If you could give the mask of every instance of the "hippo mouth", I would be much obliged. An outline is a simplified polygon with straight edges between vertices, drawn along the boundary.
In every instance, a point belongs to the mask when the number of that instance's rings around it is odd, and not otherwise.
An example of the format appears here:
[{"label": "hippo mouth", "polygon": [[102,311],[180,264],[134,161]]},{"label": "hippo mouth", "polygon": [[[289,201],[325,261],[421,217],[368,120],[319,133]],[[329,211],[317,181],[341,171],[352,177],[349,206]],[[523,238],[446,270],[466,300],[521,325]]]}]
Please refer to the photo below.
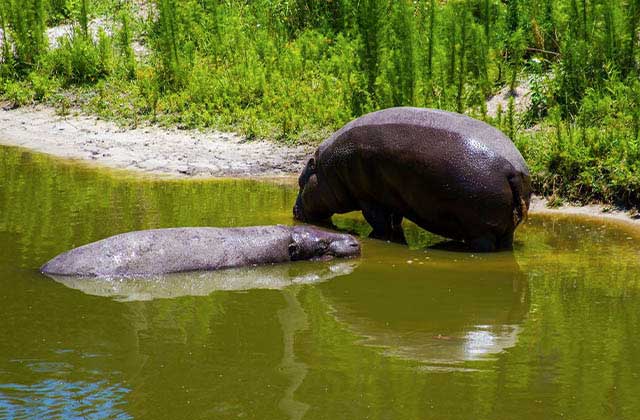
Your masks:
[{"label": "hippo mouth", "polygon": [[301,198],[299,194],[293,208],[293,215],[295,220],[301,221],[305,221],[304,212],[302,211]]},{"label": "hippo mouth", "polygon": [[346,234],[332,232],[305,225],[301,225],[293,228],[291,236],[291,242],[288,246],[289,258],[293,261],[308,259],[325,261],[334,258],[343,258],[356,257],[360,255],[361,249],[359,241],[350,235]]},{"label": "hippo mouth", "polygon": [[340,258],[356,257],[361,254],[361,249],[360,245],[358,241],[352,238],[349,238],[344,240],[334,241],[329,245],[328,253],[327,255]]}]

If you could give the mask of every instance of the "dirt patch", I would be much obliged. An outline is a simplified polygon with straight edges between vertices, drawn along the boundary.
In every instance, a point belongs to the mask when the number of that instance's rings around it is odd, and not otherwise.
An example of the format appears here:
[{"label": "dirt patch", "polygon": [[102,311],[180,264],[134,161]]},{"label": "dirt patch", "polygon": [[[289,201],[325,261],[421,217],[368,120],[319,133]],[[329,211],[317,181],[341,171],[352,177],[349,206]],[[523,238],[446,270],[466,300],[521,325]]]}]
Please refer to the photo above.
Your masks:
[{"label": "dirt patch", "polygon": [[[54,50],[60,47],[63,39],[72,39],[75,30],[79,30],[78,24],[62,24],[54,27],[47,28],[45,33],[48,43],[49,49]],[[112,22],[108,19],[104,17],[99,17],[88,22],[88,30],[94,43],[99,41],[99,34],[101,30],[108,36],[113,38],[115,31],[120,30],[120,24]],[[137,58],[143,59],[149,56],[150,52],[140,39],[133,39],[131,46]],[[147,16],[149,12],[149,7],[145,6],[141,6],[136,11],[136,17],[140,19]],[[2,49],[5,41],[5,33],[0,28],[0,49]]]},{"label": "dirt patch", "polygon": [[176,177],[278,177],[296,175],[303,167],[307,157],[314,150],[309,146],[288,146],[266,141],[248,141],[242,136],[227,132],[168,129],[152,126],[133,129],[123,129],[112,123],[89,116],[60,117],[52,109],[44,107],[27,107],[10,110],[0,110],[0,144],[24,147],[60,157],[87,161],[113,168],[129,170],[143,173]]},{"label": "dirt patch", "polygon": [[514,97],[514,109],[515,113],[523,113],[527,111],[531,105],[531,89],[528,81],[524,81],[512,91],[508,85],[504,87],[486,102],[487,112],[488,115],[495,118],[498,114],[498,109],[502,110],[503,115],[508,111],[509,98]]}]

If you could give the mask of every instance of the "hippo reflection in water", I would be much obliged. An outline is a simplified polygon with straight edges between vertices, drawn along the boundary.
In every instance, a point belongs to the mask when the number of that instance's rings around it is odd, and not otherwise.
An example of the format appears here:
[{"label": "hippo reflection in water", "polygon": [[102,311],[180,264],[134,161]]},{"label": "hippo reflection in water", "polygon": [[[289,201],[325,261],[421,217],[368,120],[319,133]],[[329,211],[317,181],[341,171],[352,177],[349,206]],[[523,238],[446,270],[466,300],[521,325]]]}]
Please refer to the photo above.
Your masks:
[{"label": "hippo reflection in water", "polygon": [[524,160],[509,138],[488,124],[459,114],[437,110],[406,107],[388,109],[365,115],[347,124],[319,146],[299,177],[300,191],[293,210],[296,219],[309,223],[327,223],[333,214],[360,210],[373,229],[371,237],[405,243],[401,222],[405,217],[426,230],[448,238],[466,242],[471,248],[481,251],[491,251],[512,248],[514,230],[526,216],[529,206],[531,186],[529,171]]},{"label": "hippo reflection in water", "polygon": [[324,283],[318,287],[331,309],[327,311],[352,332],[363,338],[361,344],[384,348],[384,353],[424,363],[424,369],[440,370],[464,369],[463,361],[483,360],[517,344],[521,326],[529,310],[530,301],[528,282],[511,252],[470,257],[443,251],[429,251],[429,259],[419,266],[417,262],[391,267],[385,263],[377,266],[363,265],[351,276],[349,282],[334,282]]},{"label": "hippo reflection in water", "polygon": [[242,291],[259,289],[280,290],[297,284],[315,284],[351,274],[358,264],[358,260],[336,260],[329,262],[301,262],[297,264],[281,264],[244,267],[202,272],[194,272],[174,273],[143,277],[108,278],[47,275],[52,279],[70,288],[79,290],[88,295],[108,297],[118,301],[147,301],[155,299],[172,298],[184,296],[207,296],[216,291]]},{"label": "hippo reflection in water", "polygon": [[285,226],[279,225],[237,228],[179,228],[148,230],[121,234],[79,247],[55,257],[40,269],[45,274],[92,277],[141,276],[179,272],[202,271],[304,260],[323,260],[335,257],[352,257],[360,254],[360,244],[350,235],[330,232],[309,226]]}]

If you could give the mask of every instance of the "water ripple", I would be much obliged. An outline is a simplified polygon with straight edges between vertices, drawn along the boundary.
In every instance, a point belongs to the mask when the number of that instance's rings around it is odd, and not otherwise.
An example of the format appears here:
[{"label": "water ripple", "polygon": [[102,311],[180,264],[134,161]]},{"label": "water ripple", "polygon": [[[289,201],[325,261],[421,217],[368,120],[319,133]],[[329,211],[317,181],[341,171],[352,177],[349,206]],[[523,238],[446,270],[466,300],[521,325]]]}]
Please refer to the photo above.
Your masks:
[{"label": "water ripple", "polygon": [[121,420],[134,418],[120,408],[124,403],[124,397],[130,390],[117,384],[113,385],[106,381],[88,382],[83,381],[71,382],[59,380],[48,379],[37,383],[28,385],[12,383],[6,384],[0,384],[0,418],[9,420],[26,419],[62,418],[67,419],[114,419]]}]

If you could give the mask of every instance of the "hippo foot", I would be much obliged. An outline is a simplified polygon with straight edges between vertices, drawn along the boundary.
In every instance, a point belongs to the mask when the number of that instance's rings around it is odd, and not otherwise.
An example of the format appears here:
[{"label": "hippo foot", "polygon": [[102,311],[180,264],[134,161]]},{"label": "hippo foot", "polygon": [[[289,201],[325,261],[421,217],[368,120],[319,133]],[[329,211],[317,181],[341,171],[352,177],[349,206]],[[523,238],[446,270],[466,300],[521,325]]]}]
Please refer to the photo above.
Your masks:
[{"label": "hippo foot", "polygon": [[361,206],[363,215],[366,221],[372,226],[373,230],[369,236],[370,238],[383,240],[403,244],[407,244],[406,239],[401,225],[403,216],[378,206],[362,203]]},{"label": "hippo foot", "polygon": [[472,240],[466,241],[471,251],[480,252],[492,252],[496,251],[496,239],[494,235],[488,235],[483,237],[474,239]]},{"label": "hippo foot", "polygon": [[381,232],[374,230],[369,234],[369,238],[382,240],[402,244],[406,246],[407,242],[403,231],[401,227],[400,229],[397,229]]},{"label": "hippo foot", "polygon": [[488,234],[482,237],[471,240],[466,242],[471,250],[478,252],[491,252],[505,250],[511,250],[513,247],[513,232],[509,232],[500,237],[497,237],[492,234]]},{"label": "hippo foot", "polygon": [[497,249],[500,250],[509,250],[513,249],[514,233],[515,232],[511,231],[499,238],[498,237],[497,245]]}]

